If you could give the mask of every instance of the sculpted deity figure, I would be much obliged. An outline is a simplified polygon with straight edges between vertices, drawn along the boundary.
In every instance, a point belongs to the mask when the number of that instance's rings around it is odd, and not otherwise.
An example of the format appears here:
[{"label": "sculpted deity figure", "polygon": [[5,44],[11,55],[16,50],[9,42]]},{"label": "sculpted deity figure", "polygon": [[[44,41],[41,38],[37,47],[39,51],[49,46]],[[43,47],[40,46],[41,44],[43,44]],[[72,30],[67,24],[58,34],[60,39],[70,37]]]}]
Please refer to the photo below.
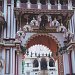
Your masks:
[{"label": "sculpted deity figure", "polygon": [[60,24],[55,17],[54,20],[52,22],[52,26],[58,27]]},{"label": "sculpted deity figure", "polygon": [[63,33],[67,32],[67,30],[65,26],[64,26],[62,22],[58,28],[59,33],[60,32],[65,32]]},{"label": "sculpted deity figure", "polygon": [[37,20],[33,17],[33,18],[30,23],[31,26],[38,26],[39,25]]}]

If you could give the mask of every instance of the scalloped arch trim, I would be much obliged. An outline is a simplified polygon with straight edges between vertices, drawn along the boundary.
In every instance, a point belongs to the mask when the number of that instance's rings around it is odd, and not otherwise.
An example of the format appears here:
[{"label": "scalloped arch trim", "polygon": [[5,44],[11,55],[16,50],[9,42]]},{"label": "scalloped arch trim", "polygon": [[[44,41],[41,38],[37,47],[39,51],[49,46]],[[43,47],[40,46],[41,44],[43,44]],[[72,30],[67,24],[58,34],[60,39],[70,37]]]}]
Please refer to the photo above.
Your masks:
[{"label": "scalloped arch trim", "polygon": [[29,48],[34,45],[38,45],[38,44],[47,46],[50,50],[55,51],[57,51],[58,47],[59,49],[61,45],[59,42],[56,37],[51,34],[35,34],[31,36],[26,43],[26,47]]}]

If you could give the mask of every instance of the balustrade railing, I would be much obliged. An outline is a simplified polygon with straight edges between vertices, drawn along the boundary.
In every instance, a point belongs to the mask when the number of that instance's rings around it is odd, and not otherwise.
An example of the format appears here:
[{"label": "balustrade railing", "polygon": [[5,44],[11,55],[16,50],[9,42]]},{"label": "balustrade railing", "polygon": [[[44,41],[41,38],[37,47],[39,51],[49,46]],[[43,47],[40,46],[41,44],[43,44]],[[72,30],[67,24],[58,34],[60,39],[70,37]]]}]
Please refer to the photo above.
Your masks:
[{"label": "balustrade railing", "polygon": [[[28,9],[28,4],[26,3],[20,3],[20,8],[23,8]],[[30,4],[30,9],[38,9],[38,4]],[[58,4],[56,5],[51,5],[51,10],[58,10]],[[62,10],[67,9],[68,9],[68,5],[67,4],[65,5],[61,5],[61,9],[64,9]],[[41,3],[41,9],[48,9],[48,5],[42,5]],[[0,6],[0,8],[1,8],[1,7]]]},{"label": "balustrade railing", "polygon": [[23,8],[27,9],[27,3],[20,3],[20,7]]},{"label": "balustrade railing", "polygon": [[31,4],[31,9],[38,9],[38,5],[36,4]]},{"label": "balustrade railing", "polygon": [[51,5],[51,9],[53,10],[57,10],[58,9],[58,5]]},{"label": "balustrade railing", "polygon": [[61,5],[61,9],[64,9],[62,10],[67,9],[68,9],[68,5]]},{"label": "balustrade railing", "polygon": [[41,9],[48,9],[48,5],[41,5]]}]

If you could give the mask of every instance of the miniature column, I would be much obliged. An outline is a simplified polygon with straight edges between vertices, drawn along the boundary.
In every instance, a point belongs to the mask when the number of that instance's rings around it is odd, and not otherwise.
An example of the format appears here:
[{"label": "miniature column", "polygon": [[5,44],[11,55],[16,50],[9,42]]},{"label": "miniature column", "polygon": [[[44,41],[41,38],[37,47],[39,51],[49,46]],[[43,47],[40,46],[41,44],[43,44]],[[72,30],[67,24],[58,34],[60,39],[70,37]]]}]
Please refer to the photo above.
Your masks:
[{"label": "miniature column", "polygon": [[48,0],[48,10],[52,9],[51,8],[51,5],[50,0]]},{"label": "miniature column", "polygon": [[58,10],[61,10],[61,5],[59,0],[58,1]]},{"label": "miniature column", "polygon": [[70,0],[68,0],[68,10],[72,10],[72,1]]},{"label": "miniature column", "polygon": [[39,9],[41,9],[41,5],[40,0],[37,0],[38,8]]},{"label": "miniature column", "polygon": [[[3,5],[4,9],[3,7],[4,11],[3,9],[4,17],[5,21],[7,21],[7,0],[4,0],[4,5],[3,3],[4,7]],[[4,28],[4,38],[6,38],[6,28]]]},{"label": "miniature column", "polygon": [[49,59],[47,59],[47,68],[49,71]]},{"label": "miniature column", "polygon": [[41,66],[40,62],[41,60],[39,57],[39,71],[41,67]]},{"label": "miniature column", "polygon": [[17,0],[17,8],[20,8],[20,0]]},{"label": "miniature column", "polygon": [[31,7],[31,5],[30,0],[28,0],[27,4],[27,8],[30,9]]},{"label": "miniature column", "polygon": [[10,62],[11,66],[10,67],[10,71],[11,75],[13,75],[13,58],[12,60],[13,56],[12,58],[13,54],[13,48],[10,49],[11,55],[10,59],[11,58]]}]

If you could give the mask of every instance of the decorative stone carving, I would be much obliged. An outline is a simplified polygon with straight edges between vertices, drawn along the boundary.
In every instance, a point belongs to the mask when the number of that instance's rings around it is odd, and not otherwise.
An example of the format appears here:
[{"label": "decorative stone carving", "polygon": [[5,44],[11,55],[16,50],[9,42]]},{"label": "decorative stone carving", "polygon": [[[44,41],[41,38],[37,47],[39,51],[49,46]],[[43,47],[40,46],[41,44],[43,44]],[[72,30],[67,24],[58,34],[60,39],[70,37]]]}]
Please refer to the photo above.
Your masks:
[{"label": "decorative stone carving", "polygon": [[61,26],[58,27],[58,32],[66,32],[67,30],[65,26],[64,27],[62,23],[61,22]]},{"label": "decorative stone carving", "polygon": [[27,21],[27,24],[23,27],[23,31],[31,31],[33,29],[31,27],[28,23]]},{"label": "decorative stone carving", "polygon": [[21,38],[25,36],[25,32],[20,28],[18,32],[17,30],[16,37],[15,41],[18,42],[18,41],[21,42]]},{"label": "decorative stone carving", "polygon": [[65,40],[66,40],[68,44],[71,40],[72,42],[74,38],[74,35],[71,31],[70,33],[70,29],[69,31],[64,33]]},{"label": "decorative stone carving", "polygon": [[19,31],[17,31],[17,35],[19,36],[23,36],[24,34],[24,33],[20,27]]},{"label": "decorative stone carving", "polygon": [[39,25],[37,20],[33,17],[33,20],[31,20],[30,25],[33,26],[38,26]]},{"label": "decorative stone carving", "polygon": [[52,22],[52,26],[58,27],[60,24],[55,17],[54,20]]}]

